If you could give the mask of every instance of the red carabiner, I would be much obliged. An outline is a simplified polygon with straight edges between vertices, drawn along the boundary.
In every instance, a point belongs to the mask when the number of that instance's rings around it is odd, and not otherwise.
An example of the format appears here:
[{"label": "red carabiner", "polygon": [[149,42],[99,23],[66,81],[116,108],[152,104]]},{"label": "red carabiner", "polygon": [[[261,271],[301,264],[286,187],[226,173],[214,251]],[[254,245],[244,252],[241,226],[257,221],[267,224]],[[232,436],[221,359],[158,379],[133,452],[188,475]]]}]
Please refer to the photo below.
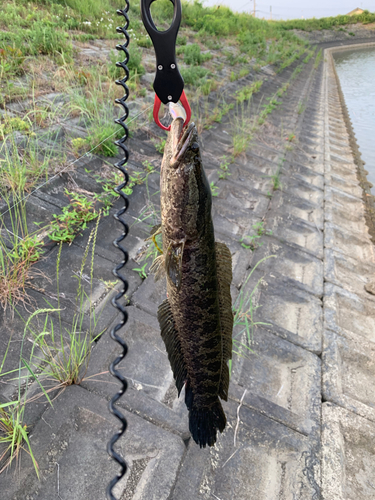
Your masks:
[{"label": "red carabiner", "polygon": [[[161,101],[157,95],[158,94],[155,94],[155,98],[153,111],[153,115],[155,122],[158,126],[164,130],[169,131],[171,127],[172,126],[166,127],[161,124],[159,117],[159,112],[161,104]],[[191,109],[184,90],[183,90],[181,95],[180,100],[185,110],[186,114],[186,119],[184,123],[185,128],[188,124],[191,118]]]}]

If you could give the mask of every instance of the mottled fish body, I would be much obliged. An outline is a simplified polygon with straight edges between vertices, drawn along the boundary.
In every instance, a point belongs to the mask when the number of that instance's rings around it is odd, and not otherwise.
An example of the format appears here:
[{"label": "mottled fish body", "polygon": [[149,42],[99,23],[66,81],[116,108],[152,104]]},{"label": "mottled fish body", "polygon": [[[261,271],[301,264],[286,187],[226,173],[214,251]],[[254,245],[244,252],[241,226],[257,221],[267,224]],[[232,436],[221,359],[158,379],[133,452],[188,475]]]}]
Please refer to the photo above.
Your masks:
[{"label": "mottled fish body", "polygon": [[155,261],[156,274],[166,273],[168,298],[158,307],[158,319],[179,394],[185,384],[185,402],[189,411],[189,428],[194,440],[202,447],[215,445],[217,430],[224,431],[226,419],[219,397],[227,401],[229,384],[229,370],[226,362],[231,358],[233,318],[231,306],[230,286],[232,278],[231,254],[225,244],[215,242],[211,211],[212,200],[210,187],[203,169],[196,128],[193,123],[183,132],[183,118],[175,118],[172,124],[165,148],[161,172],[161,223],[164,254]]}]

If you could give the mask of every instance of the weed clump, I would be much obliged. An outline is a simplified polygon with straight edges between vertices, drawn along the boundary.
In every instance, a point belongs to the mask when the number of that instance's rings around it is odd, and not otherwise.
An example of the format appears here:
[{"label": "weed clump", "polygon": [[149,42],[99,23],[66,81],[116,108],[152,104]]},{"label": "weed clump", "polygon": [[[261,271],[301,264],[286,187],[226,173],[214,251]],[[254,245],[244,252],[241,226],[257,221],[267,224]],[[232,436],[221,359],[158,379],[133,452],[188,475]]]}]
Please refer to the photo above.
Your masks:
[{"label": "weed clump", "polygon": [[204,83],[205,79],[209,73],[208,69],[198,66],[197,67],[187,68],[181,68],[180,71],[186,85],[190,85],[194,87],[199,87]]},{"label": "weed clump", "polygon": [[86,196],[64,190],[69,199],[69,204],[62,208],[62,214],[59,215],[53,214],[54,219],[51,223],[48,233],[50,239],[57,242],[64,242],[71,243],[78,234],[87,227],[87,223],[95,219],[99,216],[99,211],[95,210],[95,201],[88,199]]},{"label": "weed clump", "polygon": [[49,55],[53,56],[62,53],[66,56],[72,56],[72,46],[71,42],[62,31],[56,29],[41,22],[37,22],[27,36],[29,40],[29,45],[28,52],[34,55]]},{"label": "weed clump", "polygon": [[196,66],[200,65],[206,61],[212,59],[212,54],[208,53],[203,54],[199,45],[197,44],[192,44],[190,45],[182,46],[176,51],[180,54],[184,54],[184,61],[187,65],[191,65]]}]

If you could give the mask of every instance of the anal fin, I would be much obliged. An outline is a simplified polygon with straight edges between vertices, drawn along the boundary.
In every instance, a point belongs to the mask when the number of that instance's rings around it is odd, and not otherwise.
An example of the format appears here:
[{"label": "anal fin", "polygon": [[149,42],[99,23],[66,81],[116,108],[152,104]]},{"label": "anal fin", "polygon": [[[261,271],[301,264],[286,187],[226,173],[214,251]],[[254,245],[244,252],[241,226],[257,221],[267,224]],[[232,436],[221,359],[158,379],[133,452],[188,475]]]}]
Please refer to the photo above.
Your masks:
[{"label": "anal fin", "polygon": [[222,399],[227,400],[229,388],[229,370],[227,365],[227,361],[232,358],[232,343],[233,321],[232,303],[230,291],[230,287],[232,280],[232,260],[230,251],[226,245],[217,241],[215,244],[218,287],[219,297],[220,319],[222,334],[222,375],[219,390],[219,395]]},{"label": "anal fin", "polygon": [[176,383],[179,396],[187,377],[187,370],[182,351],[177,329],[175,323],[170,305],[168,299],[166,299],[159,306],[157,315],[161,331],[161,335],[166,347],[168,357]]}]

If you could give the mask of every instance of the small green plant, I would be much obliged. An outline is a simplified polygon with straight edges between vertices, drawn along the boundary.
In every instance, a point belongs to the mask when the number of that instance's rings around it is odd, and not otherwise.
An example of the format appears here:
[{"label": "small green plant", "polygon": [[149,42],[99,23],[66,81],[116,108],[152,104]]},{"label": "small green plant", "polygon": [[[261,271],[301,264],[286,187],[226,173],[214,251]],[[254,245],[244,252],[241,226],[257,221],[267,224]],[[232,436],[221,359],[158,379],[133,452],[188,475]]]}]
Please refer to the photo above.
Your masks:
[{"label": "small green plant", "polygon": [[206,79],[200,86],[200,88],[202,92],[203,95],[208,96],[211,92],[216,90],[218,86],[218,82],[216,80],[212,79]]},{"label": "small green plant", "polygon": [[21,50],[18,48],[7,45],[3,48],[0,48],[0,81],[5,77],[5,75],[13,77],[22,75],[24,70],[23,69],[23,65],[25,57]]},{"label": "small green plant", "polygon": [[264,235],[272,235],[272,230],[266,230],[264,226],[264,221],[259,221],[252,226],[253,230],[255,231],[254,234],[246,236],[240,239],[241,246],[247,249],[251,249],[253,251],[264,244],[258,240]]},{"label": "small green plant", "polygon": [[177,42],[176,40],[177,45],[180,45],[185,46],[187,43],[187,37],[185,36],[178,35],[177,38]]},{"label": "small green plant", "polygon": [[153,144],[154,144],[156,149],[160,154],[164,154],[164,150],[166,143],[166,138],[162,139],[163,138],[157,138],[159,139],[154,138],[156,139],[152,139]]},{"label": "small green plant", "polygon": [[272,183],[272,187],[273,191],[279,190],[281,188],[280,175],[280,171],[279,168],[275,174],[271,176]]},{"label": "small green plant", "polygon": [[184,54],[184,62],[188,65],[198,66],[202,64],[206,61],[212,58],[212,56],[210,53],[202,54],[199,44],[189,44],[191,45],[181,46],[178,51],[179,52]]},{"label": "small green plant", "polygon": [[[39,478],[39,472],[38,465],[35,459],[28,436],[27,426],[24,422],[24,417],[27,389],[22,397],[21,392],[21,380],[19,379],[17,399],[6,403],[0,403],[0,445],[2,448],[2,452],[0,456],[0,474],[10,467],[14,460],[18,461],[22,450],[26,451],[30,456],[32,460],[36,474]],[[9,349],[11,342],[10,338],[0,366],[0,377],[10,374],[8,373],[3,373],[3,368]],[[20,362],[20,370],[21,368],[22,359]]]},{"label": "small green plant", "polygon": [[235,81],[239,79],[239,74],[234,72],[235,71],[231,71],[230,76],[230,80],[231,82]]},{"label": "small green plant", "polygon": [[139,276],[143,279],[147,278],[146,268],[148,264],[147,261],[142,267],[138,268],[134,268],[131,270],[138,272]]},{"label": "small green plant", "polygon": [[19,303],[29,304],[29,299],[26,289],[31,285],[31,281],[33,274],[32,266],[39,260],[43,252],[43,243],[37,234],[29,234],[26,218],[26,209],[25,202],[19,200],[15,194],[12,199],[6,198],[8,206],[7,214],[10,220],[10,227],[7,227],[3,217],[0,217],[0,306],[5,311],[9,305],[13,308]]},{"label": "small green plant", "polygon": [[0,445],[4,445],[4,450],[0,456],[0,475],[8,466],[9,468],[14,460],[18,460],[21,450],[26,450],[32,459],[34,468],[39,478],[39,471],[37,463],[33,454],[28,436],[28,432],[26,424],[23,424],[23,420],[25,407],[20,401],[14,401],[7,408],[5,404],[0,405]]},{"label": "small green plant", "polygon": [[298,104],[298,106],[297,110],[298,114],[302,114],[305,111],[306,107],[306,103],[302,101],[301,100]]},{"label": "small green plant", "polygon": [[229,168],[232,161],[230,160],[233,160],[227,157],[223,157],[223,161],[220,163],[219,170],[220,170],[219,175],[219,179],[226,179],[232,174],[229,172]]},{"label": "small green plant", "polygon": [[195,66],[190,68],[184,68],[182,67],[180,71],[186,85],[190,85],[195,88],[200,86],[204,83],[204,79],[208,76],[209,70],[203,67],[199,66]]},{"label": "small green plant", "polygon": [[289,87],[289,83],[287,81],[287,83],[283,85],[283,87],[276,92],[276,94],[278,97],[282,97],[282,95],[286,92]]},{"label": "small green plant", "polygon": [[66,37],[64,32],[45,24],[42,22],[38,22],[34,24],[32,31],[30,31],[29,52],[35,55],[41,54],[44,55],[50,55],[55,56],[63,53],[65,58],[70,60],[73,50],[71,42]]},{"label": "small green plant", "polygon": [[[297,66],[293,72],[290,78],[291,81],[293,81],[298,75],[302,70],[302,67],[301,66]],[[315,68],[315,65],[314,66]]]},{"label": "small green plant", "polygon": [[149,36],[147,35],[148,34],[139,36],[137,41],[137,45],[140,47],[148,48],[152,47],[152,42]]},{"label": "small green plant", "polygon": [[79,156],[82,151],[82,149],[86,147],[87,142],[85,138],[78,137],[73,139],[72,138],[71,142],[73,150],[77,157],[78,156]]},{"label": "small green plant", "polygon": [[31,131],[31,123],[18,117],[10,117],[6,115],[0,120],[0,140],[4,140],[7,135],[16,131],[24,132],[28,135]]},{"label": "small green plant", "polygon": [[[129,62],[128,63],[128,67],[130,74],[130,76],[136,75],[141,76],[145,73],[145,69],[143,65],[142,64],[142,53],[141,49],[137,46],[136,45],[132,45],[129,50],[130,54]],[[123,71],[122,73],[121,77],[123,75]]]},{"label": "small green plant", "polygon": [[275,173],[271,176],[272,186],[272,190],[274,191],[278,190],[282,188],[280,176],[281,172],[281,168],[283,163],[285,160],[284,158],[278,166]]},{"label": "small green plant", "polygon": [[[108,123],[102,121],[98,123],[93,123],[88,130],[88,134],[83,143],[85,149],[90,150],[94,150],[96,154],[108,157],[115,157],[118,153],[118,148],[114,142],[116,140],[121,138],[123,134],[123,130],[115,124],[110,122]],[[82,145],[82,142],[75,139],[73,139],[72,144],[76,149],[78,152]],[[77,144],[80,148],[77,150]]]},{"label": "small green plant", "polygon": [[248,147],[250,138],[247,133],[238,133],[233,136],[233,156],[236,157],[243,153]]},{"label": "small green plant", "polygon": [[256,128],[255,123],[257,117],[249,117],[245,104],[242,102],[236,104],[233,123],[232,127],[232,131],[233,157],[236,157],[241,154],[249,147],[251,140],[253,136],[253,133]]},{"label": "small green plant", "polygon": [[308,54],[303,61],[304,64],[307,64],[314,54],[315,51],[314,50],[310,50]]},{"label": "small green plant", "polygon": [[[25,330],[33,336],[34,344],[30,359],[30,373],[34,373],[32,369],[43,365],[43,369],[38,378],[41,387],[44,380],[52,380],[55,384],[53,389],[62,388],[74,384],[80,384],[85,377],[91,354],[92,347],[95,341],[102,333],[96,331],[98,319],[95,314],[91,301],[94,272],[94,256],[99,218],[98,219],[95,228],[91,231],[88,242],[85,248],[80,268],[74,278],[78,281],[74,307],[74,311],[70,326],[65,326],[61,319],[60,292],[60,284],[59,280],[61,256],[63,246],[60,242],[57,260],[56,271],[57,293],[58,307],[54,309],[37,311],[33,314],[58,312],[58,332],[56,326],[54,317],[47,314],[42,327],[37,329],[31,325],[29,319],[26,323]],[[89,266],[89,292],[86,291],[83,285],[87,280],[85,271],[86,265]],[[83,323],[86,312],[90,315],[89,325],[85,331]],[[37,354],[36,350],[37,346],[42,354]],[[89,260],[90,249],[92,258]]]},{"label": "small green plant", "polygon": [[264,104],[262,107],[264,108],[262,110],[259,114],[257,120],[258,125],[262,125],[266,121],[266,117],[270,114],[272,113],[272,112],[278,105],[282,104],[280,100],[279,102],[274,95],[273,97],[266,98],[269,101],[268,104]]},{"label": "small green plant", "polygon": [[221,105],[217,105],[207,117],[206,119],[207,127],[205,128],[209,128],[210,125],[215,122],[219,123],[223,120],[222,119],[230,110],[234,108],[234,103],[225,103],[220,106]]},{"label": "small green plant", "polygon": [[95,201],[89,199],[84,195],[80,195],[77,193],[70,192],[65,188],[65,193],[69,199],[69,204],[62,208],[62,214],[59,215],[53,214],[54,219],[51,223],[48,233],[49,238],[54,241],[71,243],[78,234],[87,227],[87,223],[95,219],[99,216],[99,212],[95,208]]},{"label": "small green plant", "polygon": [[249,100],[252,96],[255,93],[259,92],[259,91],[262,86],[263,82],[262,80],[258,80],[250,85],[250,86],[243,87],[243,88],[236,92],[236,101],[240,103]]},{"label": "small green plant", "polygon": [[316,69],[319,65],[322,58],[322,49],[320,49],[319,52],[318,52],[314,62],[314,69]]},{"label": "small green plant", "polygon": [[[0,404],[0,444],[3,448],[0,457],[0,474],[12,464],[13,460],[18,461],[22,450],[28,453],[31,458],[36,473],[39,479],[39,468],[34,456],[28,436],[28,432],[27,426],[24,422],[25,405],[29,402],[27,398],[30,375],[33,380],[36,380],[48,402],[52,405],[52,403],[46,392],[31,369],[28,362],[23,358],[23,348],[28,325],[40,312],[44,313],[47,310],[41,310],[32,313],[28,320],[27,320],[21,345],[19,367],[4,373],[3,369],[8,354],[12,339],[12,335],[9,339],[7,347],[0,366],[0,377],[10,376],[17,374],[15,378],[18,382],[18,392],[16,398],[12,401]],[[24,382],[25,388],[21,391],[21,382]]]},{"label": "small green plant", "polygon": [[[261,277],[252,289],[248,289],[247,285],[257,267],[263,263],[267,259],[277,257],[274,255],[270,255],[258,261],[252,269],[241,287],[240,292],[235,301],[232,307],[234,316],[234,325],[235,333],[233,337],[233,352],[241,357],[252,352],[251,346],[253,342],[254,330],[256,326],[268,326],[267,323],[256,321],[254,317],[256,309],[260,307],[259,305],[255,305],[255,295],[259,286],[262,281]],[[232,362],[230,359],[229,367],[231,373]]]},{"label": "small green plant", "polygon": [[219,187],[215,185],[216,184],[212,181],[210,184],[211,192],[212,196],[217,197],[218,195]]}]

